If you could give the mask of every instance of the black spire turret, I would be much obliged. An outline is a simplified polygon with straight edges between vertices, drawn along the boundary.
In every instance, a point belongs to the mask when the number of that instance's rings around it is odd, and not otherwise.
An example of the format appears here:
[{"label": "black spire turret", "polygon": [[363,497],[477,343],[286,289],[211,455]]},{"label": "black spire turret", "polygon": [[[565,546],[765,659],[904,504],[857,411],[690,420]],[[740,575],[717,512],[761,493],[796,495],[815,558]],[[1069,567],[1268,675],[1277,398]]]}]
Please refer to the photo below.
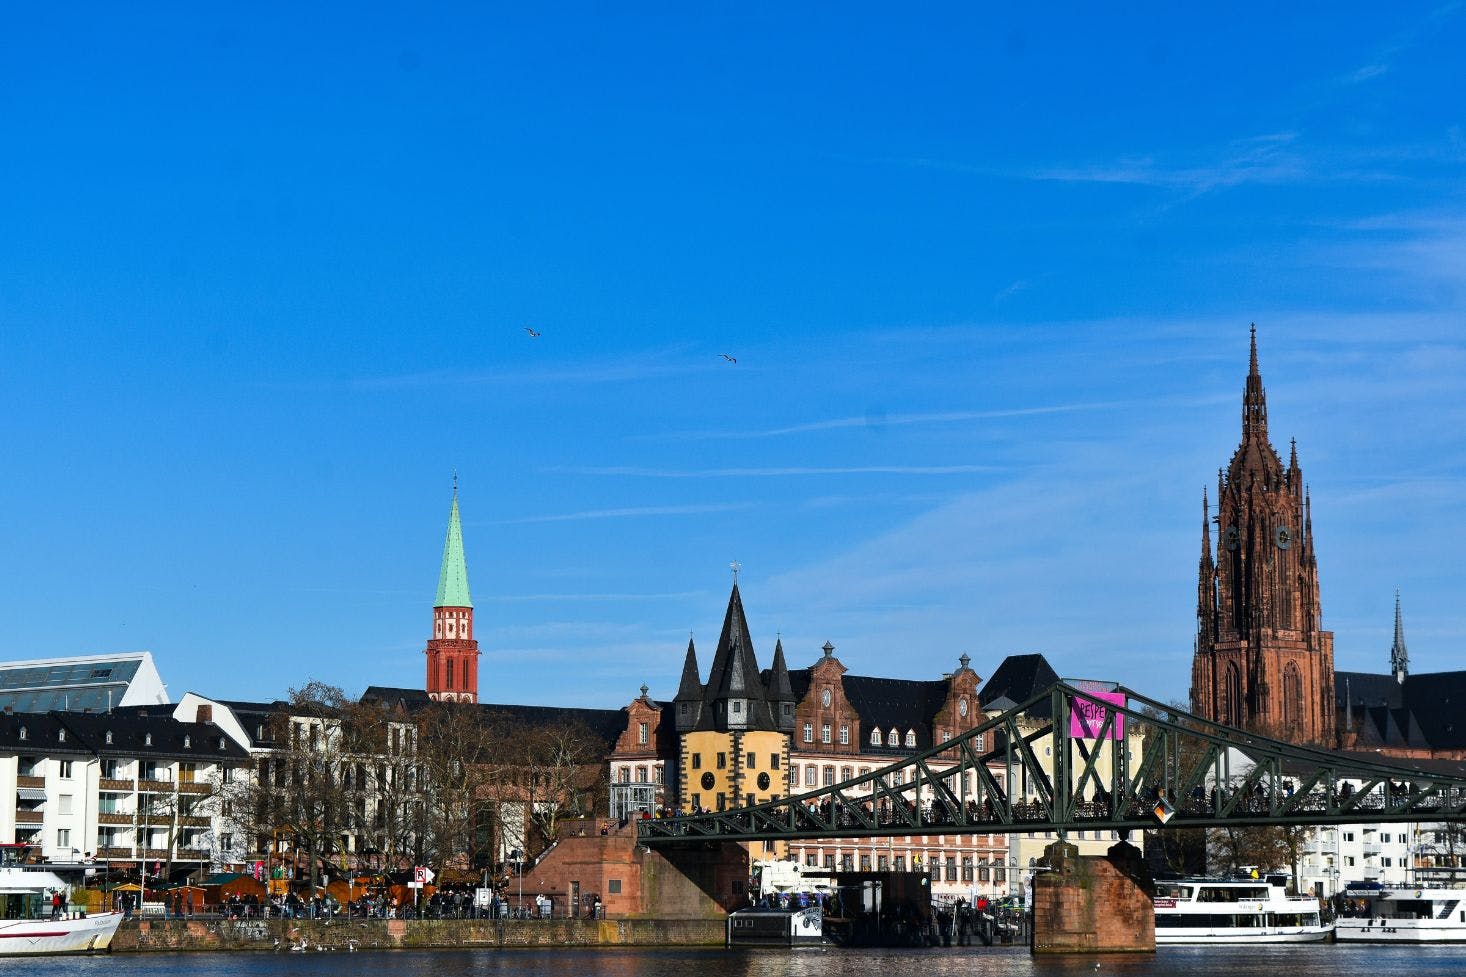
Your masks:
[{"label": "black spire turret", "polygon": [[694,642],[690,636],[683,667],[681,679],[675,700],[676,706],[676,718],[675,725],[678,732],[688,731],[695,728],[701,715],[704,692],[697,663]]},{"label": "black spire turret", "polygon": [[1398,589],[1396,595],[1394,625],[1394,638],[1391,650],[1391,672],[1397,683],[1402,684],[1408,674],[1408,653],[1404,639],[1400,597]]}]

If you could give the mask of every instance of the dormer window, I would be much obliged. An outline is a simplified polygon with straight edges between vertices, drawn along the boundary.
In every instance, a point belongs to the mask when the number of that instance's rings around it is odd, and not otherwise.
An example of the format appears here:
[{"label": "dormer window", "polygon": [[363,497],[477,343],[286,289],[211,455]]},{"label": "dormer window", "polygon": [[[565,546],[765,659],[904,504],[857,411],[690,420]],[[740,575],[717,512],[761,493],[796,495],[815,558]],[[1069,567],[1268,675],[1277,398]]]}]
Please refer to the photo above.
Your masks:
[{"label": "dormer window", "polygon": [[105,744],[110,745],[113,743],[113,732],[110,730],[106,730],[104,736]]},{"label": "dormer window", "polygon": [[871,746],[883,746],[883,739],[881,731],[877,728],[871,730],[870,741]]},{"label": "dormer window", "polygon": [[914,729],[908,729],[905,739],[905,746],[909,748],[913,748],[917,746],[916,739],[916,735]]},{"label": "dormer window", "polygon": [[183,746],[186,750],[191,748],[191,736],[186,734],[183,738]]},{"label": "dormer window", "polygon": [[61,728],[58,732],[58,742],[66,742],[66,730]]},{"label": "dormer window", "polygon": [[18,734],[18,738],[23,741],[28,738],[28,731],[27,727],[22,725],[19,729]]},{"label": "dormer window", "polygon": [[226,749],[226,741],[225,737],[218,737],[218,748],[221,752]]},{"label": "dormer window", "polygon": [[152,733],[145,733],[144,738],[144,746],[152,746]]},{"label": "dormer window", "polygon": [[898,730],[894,727],[889,731],[888,738],[888,744],[893,747],[900,746],[900,735]]},{"label": "dormer window", "polygon": [[256,740],[264,740],[264,727],[261,723],[261,725],[257,725],[256,732]]}]

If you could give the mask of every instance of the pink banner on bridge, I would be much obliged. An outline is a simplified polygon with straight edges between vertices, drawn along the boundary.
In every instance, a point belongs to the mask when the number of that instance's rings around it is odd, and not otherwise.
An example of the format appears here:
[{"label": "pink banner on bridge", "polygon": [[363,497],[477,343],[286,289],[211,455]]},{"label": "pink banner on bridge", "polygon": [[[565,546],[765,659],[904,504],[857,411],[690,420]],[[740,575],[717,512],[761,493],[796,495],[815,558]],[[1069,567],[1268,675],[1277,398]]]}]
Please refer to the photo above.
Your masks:
[{"label": "pink banner on bridge", "polygon": [[[1088,694],[1098,701],[1077,698],[1073,699],[1069,735],[1074,738],[1097,739],[1111,710],[1101,703],[1110,703],[1123,708],[1127,702],[1123,693],[1096,692]],[[1113,740],[1123,739],[1124,734],[1124,715],[1117,712],[1105,738]]]}]

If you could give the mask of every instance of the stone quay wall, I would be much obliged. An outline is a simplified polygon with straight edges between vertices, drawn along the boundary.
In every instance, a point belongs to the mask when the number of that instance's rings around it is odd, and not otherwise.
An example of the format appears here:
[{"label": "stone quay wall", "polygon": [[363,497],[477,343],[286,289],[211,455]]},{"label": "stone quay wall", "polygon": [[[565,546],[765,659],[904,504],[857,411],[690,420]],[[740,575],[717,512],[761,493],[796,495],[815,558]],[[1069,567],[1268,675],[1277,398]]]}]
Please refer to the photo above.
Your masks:
[{"label": "stone quay wall", "polygon": [[423,949],[522,948],[556,946],[720,946],[724,944],[725,922],[720,919],[637,919],[615,920],[562,919],[534,920],[291,920],[174,919],[124,921],[110,945],[114,952],[189,951],[285,951],[301,946],[305,952],[381,949]]}]

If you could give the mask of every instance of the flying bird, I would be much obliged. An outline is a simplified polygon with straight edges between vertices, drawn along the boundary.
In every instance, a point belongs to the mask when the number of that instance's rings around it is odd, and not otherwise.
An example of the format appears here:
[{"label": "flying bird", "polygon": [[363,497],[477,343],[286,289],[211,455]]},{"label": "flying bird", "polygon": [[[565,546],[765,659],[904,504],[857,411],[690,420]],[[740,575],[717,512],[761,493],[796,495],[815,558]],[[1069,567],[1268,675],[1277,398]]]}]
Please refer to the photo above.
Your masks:
[{"label": "flying bird", "polygon": [[537,338],[542,334],[531,327],[527,326],[524,328],[531,338]]},{"label": "flying bird", "polygon": [[725,353],[720,353],[719,355],[731,364],[736,364],[737,361],[735,357]]}]

